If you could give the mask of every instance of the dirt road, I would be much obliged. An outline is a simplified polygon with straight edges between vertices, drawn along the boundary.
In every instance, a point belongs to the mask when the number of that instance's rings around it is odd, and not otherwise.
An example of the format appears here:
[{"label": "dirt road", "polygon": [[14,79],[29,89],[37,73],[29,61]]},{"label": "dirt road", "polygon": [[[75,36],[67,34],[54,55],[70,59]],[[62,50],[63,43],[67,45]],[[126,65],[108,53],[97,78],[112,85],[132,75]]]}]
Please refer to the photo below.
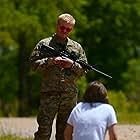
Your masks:
[{"label": "dirt road", "polygon": [[[37,127],[36,118],[0,118],[0,135],[5,135],[10,134],[22,137],[33,137],[34,132],[36,131],[38,126]],[[131,125],[127,124],[129,125],[118,125],[117,128],[118,140],[140,140],[140,125]],[[55,129],[55,119],[54,121],[53,128],[53,132],[51,137],[50,140],[56,140],[54,139]],[[108,140],[108,137],[106,137],[106,140]]]}]

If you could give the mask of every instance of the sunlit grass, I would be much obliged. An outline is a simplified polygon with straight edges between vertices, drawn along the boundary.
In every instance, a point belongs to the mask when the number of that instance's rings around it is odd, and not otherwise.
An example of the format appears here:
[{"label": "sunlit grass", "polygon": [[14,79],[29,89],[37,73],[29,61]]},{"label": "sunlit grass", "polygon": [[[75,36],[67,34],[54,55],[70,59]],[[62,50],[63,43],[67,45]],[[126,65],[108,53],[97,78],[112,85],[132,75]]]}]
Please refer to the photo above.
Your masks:
[{"label": "sunlit grass", "polygon": [[22,138],[9,135],[7,136],[0,136],[0,140],[33,140],[30,138]]},{"label": "sunlit grass", "polygon": [[118,115],[118,123],[123,124],[140,124],[140,113],[136,113],[133,112],[129,113],[118,113],[117,117]]}]

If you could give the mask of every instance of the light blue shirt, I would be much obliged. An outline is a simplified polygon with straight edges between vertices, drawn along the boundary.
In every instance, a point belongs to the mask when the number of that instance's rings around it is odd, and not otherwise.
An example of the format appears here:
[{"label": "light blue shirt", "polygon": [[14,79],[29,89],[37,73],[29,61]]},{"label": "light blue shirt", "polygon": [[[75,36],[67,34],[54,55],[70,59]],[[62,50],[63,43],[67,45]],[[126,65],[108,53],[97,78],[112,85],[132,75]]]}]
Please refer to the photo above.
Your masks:
[{"label": "light blue shirt", "polygon": [[92,103],[94,104],[80,102],[80,103],[76,105],[76,106],[72,111],[68,119],[67,123],[73,126],[73,140],[104,140],[105,138],[106,132],[108,127],[112,125],[117,123],[117,120],[116,115],[114,109],[111,105],[107,104],[99,103]]}]

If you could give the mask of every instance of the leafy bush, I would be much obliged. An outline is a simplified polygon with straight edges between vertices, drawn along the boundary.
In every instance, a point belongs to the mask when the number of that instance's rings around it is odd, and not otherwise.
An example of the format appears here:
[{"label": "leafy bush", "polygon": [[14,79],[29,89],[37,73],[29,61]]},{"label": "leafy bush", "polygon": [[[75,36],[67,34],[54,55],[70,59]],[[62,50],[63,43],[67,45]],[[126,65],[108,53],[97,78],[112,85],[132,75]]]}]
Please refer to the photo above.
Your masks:
[{"label": "leafy bush", "polygon": [[127,112],[128,111],[129,103],[127,100],[126,96],[125,95],[122,91],[117,92],[115,91],[111,91],[108,93],[110,102],[115,108],[118,112]]},{"label": "leafy bush", "polygon": [[139,110],[140,108],[140,103],[136,103],[132,100],[128,99],[125,95],[126,94],[121,91],[115,92],[117,91],[109,91],[108,93],[110,102],[114,107],[116,111],[116,115],[117,113],[119,123],[138,123],[136,124],[140,123],[140,118],[139,120],[140,116]]}]

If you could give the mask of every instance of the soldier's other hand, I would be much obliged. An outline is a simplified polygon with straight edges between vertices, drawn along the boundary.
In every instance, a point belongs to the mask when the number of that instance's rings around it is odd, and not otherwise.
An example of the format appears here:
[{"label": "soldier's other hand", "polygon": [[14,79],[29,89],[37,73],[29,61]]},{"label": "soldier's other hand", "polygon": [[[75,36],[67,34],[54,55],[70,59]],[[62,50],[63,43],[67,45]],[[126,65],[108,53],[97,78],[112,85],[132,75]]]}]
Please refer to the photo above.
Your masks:
[{"label": "soldier's other hand", "polygon": [[57,65],[61,68],[70,68],[74,62],[72,62],[74,61],[70,59],[65,57],[56,57],[53,59],[53,63]]},{"label": "soldier's other hand", "polygon": [[53,63],[57,65],[59,65],[62,59],[62,57],[57,56],[59,57],[54,57],[53,59]]}]

